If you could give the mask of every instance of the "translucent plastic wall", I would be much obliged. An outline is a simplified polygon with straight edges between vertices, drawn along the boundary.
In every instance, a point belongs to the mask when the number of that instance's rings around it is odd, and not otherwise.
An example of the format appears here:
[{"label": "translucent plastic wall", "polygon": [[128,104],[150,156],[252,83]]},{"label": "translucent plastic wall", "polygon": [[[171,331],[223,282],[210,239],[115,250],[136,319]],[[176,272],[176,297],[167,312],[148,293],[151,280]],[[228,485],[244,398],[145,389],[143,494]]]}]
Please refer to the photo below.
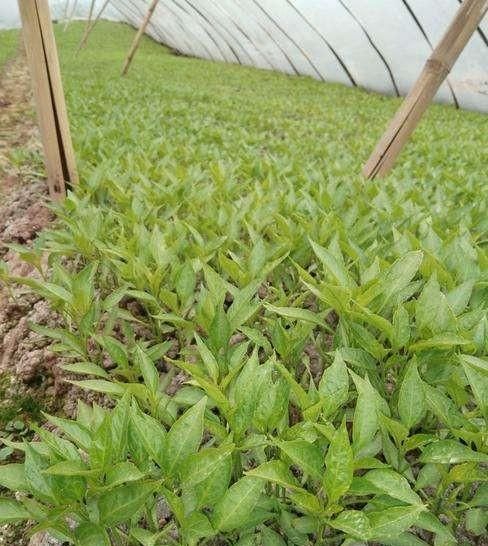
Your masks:
[{"label": "translucent plastic wall", "polygon": [[[220,61],[244,64],[294,74],[307,75],[322,80],[362,87],[390,95],[406,95],[419,74],[427,58],[454,16],[461,0],[160,0],[147,31],[154,38],[185,54]],[[488,112],[488,17],[483,21],[437,96],[438,101],[456,104],[460,107]],[[108,16],[120,18],[137,27],[147,11],[151,0],[112,0]],[[0,0],[0,28],[16,11],[16,0]],[[65,0],[52,0],[53,17],[61,18],[64,11]],[[85,16],[91,0],[78,0],[77,17]]]},{"label": "translucent plastic wall", "polygon": [[[53,19],[61,20],[67,17],[72,17],[78,19],[88,17],[91,3],[91,0],[49,0],[49,2]],[[0,0],[0,29],[5,28],[18,28],[21,24],[17,0]],[[120,20],[121,16],[117,9],[113,6],[107,9],[104,16],[109,19]],[[103,0],[97,0],[95,5],[96,11],[103,4]]]},{"label": "translucent plastic wall", "polygon": [[[160,0],[148,30],[151,36],[185,54],[216,60],[243,64],[295,74],[308,75],[318,79],[362,87],[387,94],[406,94],[419,74],[427,58],[449,24],[459,6],[459,0]],[[488,17],[484,19],[478,31],[472,38],[437,97],[440,102],[457,103],[460,107],[488,112]],[[149,5],[150,0],[112,0],[133,26],[139,25]]]}]

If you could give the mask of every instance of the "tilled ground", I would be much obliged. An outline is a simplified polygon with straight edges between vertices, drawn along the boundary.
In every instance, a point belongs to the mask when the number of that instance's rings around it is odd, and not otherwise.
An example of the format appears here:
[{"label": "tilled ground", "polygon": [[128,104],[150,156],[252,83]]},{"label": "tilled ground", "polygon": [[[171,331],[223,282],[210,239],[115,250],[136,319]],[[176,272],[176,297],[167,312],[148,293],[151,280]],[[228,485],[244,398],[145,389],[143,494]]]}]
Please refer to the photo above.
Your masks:
[{"label": "tilled ground", "polygon": [[[19,51],[18,55],[8,63],[2,75],[0,93],[0,256],[7,265],[10,274],[17,276],[37,276],[37,272],[31,265],[20,260],[17,253],[6,246],[10,244],[31,245],[41,230],[49,224],[53,217],[47,206],[47,185],[45,180],[35,178],[28,160],[19,165],[15,161],[16,154],[22,153],[29,157],[39,157],[40,145],[31,102],[30,81],[23,53]],[[7,400],[9,389],[18,396],[23,391],[39,391],[31,394],[40,395],[43,399],[57,397],[60,388],[56,370],[57,357],[49,351],[49,343],[29,328],[30,321],[54,327],[58,321],[56,314],[51,311],[47,302],[18,286],[11,286],[9,290],[3,285],[0,291],[0,373],[2,377],[2,386],[7,388]]]},{"label": "tilled ground", "polygon": [[[18,253],[8,248],[9,244],[30,246],[39,234],[54,218],[47,205],[48,201],[47,183],[39,172],[42,168],[40,158],[41,147],[31,97],[30,79],[23,51],[19,49],[18,54],[7,63],[0,75],[0,259],[6,264],[11,276],[38,276],[36,269],[19,258]],[[61,358],[50,350],[50,342],[30,329],[30,322],[52,327],[58,325],[59,317],[50,308],[47,302],[22,287],[14,286],[7,287],[0,282],[0,445],[2,436],[13,438],[26,433],[20,424],[35,420],[41,409],[47,412],[60,412],[71,416],[81,395],[79,390],[65,381],[66,377],[59,368]],[[23,546],[29,544],[22,526],[0,526],[0,545]],[[41,545],[53,544],[47,538],[37,537],[32,544]],[[1,450],[0,464],[15,456]]]}]

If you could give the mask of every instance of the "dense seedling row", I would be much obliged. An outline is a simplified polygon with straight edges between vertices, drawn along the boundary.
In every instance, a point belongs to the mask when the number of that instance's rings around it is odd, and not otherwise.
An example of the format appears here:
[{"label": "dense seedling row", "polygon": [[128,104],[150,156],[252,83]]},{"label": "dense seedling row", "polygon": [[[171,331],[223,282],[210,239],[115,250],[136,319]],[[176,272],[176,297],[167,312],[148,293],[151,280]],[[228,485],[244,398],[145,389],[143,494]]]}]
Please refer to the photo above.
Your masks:
[{"label": "dense seedling row", "polygon": [[21,280],[51,301],[66,323],[63,329],[34,328],[55,340],[54,349],[73,359],[65,368],[78,376],[77,385],[107,394],[116,403],[112,410],[80,404],[77,421],[48,417],[60,434],[38,429],[39,441],[13,446],[25,452],[25,462],[0,468],[0,483],[20,493],[15,500],[0,500],[1,520],[33,519],[67,541],[78,545],[317,544],[453,545],[483,534],[487,521],[488,414],[486,192],[486,117],[436,106],[393,176],[383,182],[365,182],[355,174],[396,102],[361,92],[281,75],[171,56],[147,40],[128,80],[117,79],[118,64],[130,36],[127,28],[101,25],[89,51],[74,62],[71,55],[80,28],[60,36],[73,129],[84,181],[57,211],[59,222],[25,258],[41,267],[40,252],[47,252],[52,268],[46,281]]}]

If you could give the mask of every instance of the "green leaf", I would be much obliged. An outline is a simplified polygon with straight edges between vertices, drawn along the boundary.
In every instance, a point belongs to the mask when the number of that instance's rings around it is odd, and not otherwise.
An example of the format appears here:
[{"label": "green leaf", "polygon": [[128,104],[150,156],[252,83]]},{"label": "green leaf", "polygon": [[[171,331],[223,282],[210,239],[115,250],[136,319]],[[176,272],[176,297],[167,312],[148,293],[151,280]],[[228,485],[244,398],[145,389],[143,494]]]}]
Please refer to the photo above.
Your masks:
[{"label": "green leaf", "polygon": [[215,533],[215,532],[207,516],[199,512],[192,512],[184,521],[182,528],[182,532],[185,539],[185,543],[189,546],[195,546],[200,543],[200,539],[212,537]]},{"label": "green leaf", "polygon": [[83,389],[104,393],[116,396],[122,396],[127,390],[121,385],[117,383],[111,381],[99,380],[89,380],[75,381],[69,380],[68,382],[79,387]]},{"label": "green leaf", "polygon": [[175,518],[181,525],[184,520],[185,516],[184,506],[181,497],[177,495],[172,491],[162,486],[159,491],[165,498]]},{"label": "green leaf", "polygon": [[424,463],[451,464],[456,464],[466,462],[477,462],[488,463],[488,455],[483,453],[476,452],[457,441],[453,440],[439,440],[426,446],[423,450],[420,461]]},{"label": "green leaf", "polygon": [[405,289],[415,276],[423,260],[423,253],[420,251],[409,252],[395,261],[390,268],[380,275],[375,283],[362,294],[357,300],[361,305],[366,306],[377,297],[381,295],[384,306],[394,297],[399,295],[401,291]]},{"label": "green leaf", "polygon": [[255,303],[252,301],[261,282],[257,281],[250,283],[243,289],[234,294],[233,302],[227,311],[227,315],[232,332],[241,327],[260,309],[260,303]]},{"label": "green leaf", "polygon": [[87,428],[79,423],[74,421],[54,416],[43,414],[48,420],[50,422],[63,432],[75,443],[87,451],[91,444],[91,434]]},{"label": "green leaf", "polygon": [[190,455],[184,462],[180,470],[181,482],[185,504],[193,509],[198,509],[208,506],[214,506],[219,499],[223,496],[227,489],[231,478],[232,466],[232,454],[234,447],[232,444],[217,448],[207,448],[195,454]]},{"label": "green leaf", "polygon": [[387,351],[384,346],[367,328],[356,322],[350,324],[350,328],[352,343],[365,350],[376,360],[381,360],[385,356]]},{"label": "green leaf", "polygon": [[393,324],[383,317],[374,313],[367,308],[356,304],[358,311],[354,311],[349,314],[355,320],[369,324],[378,330],[382,333],[386,335],[389,340],[393,340],[394,333],[394,329]]},{"label": "green leaf", "polygon": [[446,482],[453,483],[464,483],[465,485],[471,483],[479,483],[488,481],[488,470],[481,468],[481,466],[475,462],[469,462],[457,465],[450,469]]},{"label": "green leaf", "polygon": [[466,355],[460,355],[460,360],[474,396],[477,403],[483,416],[488,420],[488,362],[478,358]]},{"label": "green leaf", "polygon": [[407,439],[409,431],[408,428],[399,421],[386,416],[382,414],[379,415],[380,423],[382,428],[382,432],[386,432],[385,431],[393,437],[397,445],[401,444]]},{"label": "green leaf", "polygon": [[354,465],[354,461],[352,449],[350,445],[345,419],[341,426],[335,433],[329,446],[325,460],[326,468],[323,478],[323,484],[328,499],[329,505],[336,503],[349,489],[353,479]]},{"label": "green leaf", "polygon": [[84,462],[77,460],[79,461],[62,461],[51,466],[42,472],[46,474],[56,476],[86,476],[95,475],[100,471],[96,469],[90,469]]},{"label": "green leaf", "polygon": [[441,292],[439,284],[435,277],[432,277],[425,286],[416,303],[416,325],[420,332],[429,332],[433,334],[443,333],[454,326],[454,316],[450,308],[445,295]]},{"label": "green leaf", "polygon": [[31,518],[30,513],[18,502],[11,499],[0,498],[0,521],[2,524],[9,523],[13,523],[19,521],[27,520]]},{"label": "green leaf", "polygon": [[349,376],[346,365],[339,352],[336,352],[333,363],[325,370],[319,383],[318,391],[320,395],[324,400],[323,410],[324,418],[331,415],[344,404],[347,403],[349,391]]},{"label": "green leaf", "polygon": [[478,489],[470,502],[470,507],[483,507],[488,508],[488,483],[480,485]]},{"label": "green leaf", "polygon": [[287,545],[283,538],[279,534],[268,527],[263,527],[261,531],[261,536],[262,546],[287,546]]},{"label": "green leaf", "polygon": [[400,388],[398,400],[398,412],[403,423],[410,429],[422,419],[426,411],[426,407],[425,394],[422,381],[418,372],[416,359],[412,359],[408,365],[402,382]]},{"label": "green leaf", "polygon": [[338,515],[338,517],[330,521],[331,526],[344,532],[345,534],[360,540],[368,541],[371,536],[371,525],[367,516],[364,512],[355,510],[345,510]]},{"label": "green leaf", "polygon": [[127,350],[123,343],[114,337],[105,335],[101,335],[96,338],[98,342],[108,354],[115,365],[125,369],[129,367],[129,363]]},{"label": "green leaf", "polygon": [[291,393],[294,395],[299,405],[300,409],[304,410],[310,406],[310,403],[308,395],[301,385],[296,382],[293,376],[287,369],[287,368],[280,363],[275,361],[275,367],[282,375],[289,385]]},{"label": "green leaf", "polygon": [[131,461],[123,461],[113,466],[107,471],[106,480],[107,486],[114,487],[129,482],[137,481],[143,479],[145,476]]},{"label": "green leaf", "polygon": [[135,361],[139,368],[142,374],[145,384],[154,395],[159,391],[159,374],[157,369],[152,360],[141,346],[137,345],[135,349]]},{"label": "green leaf", "polygon": [[412,352],[418,352],[433,349],[446,349],[458,346],[470,345],[470,341],[458,335],[449,333],[438,334],[430,338],[415,343],[409,346],[409,350]]},{"label": "green leaf", "polygon": [[143,447],[149,457],[161,467],[165,464],[166,457],[165,456],[166,434],[163,425],[150,416],[138,411],[131,411],[131,418],[130,427],[135,438]]},{"label": "green leaf", "polygon": [[474,508],[466,512],[466,529],[470,532],[477,536],[484,535],[486,538],[486,533],[488,525],[488,511],[482,508]]},{"label": "green leaf", "polygon": [[321,326],[330,331],[330,328],[325,322],[318,314],[313,312],[306,309],[290,307],[277,307],[273,305],[265,303],[266,309],[273,313],[277,314],[288,319],[307,322]]},{"label": "green leaf", "polygon": [[392,265],[382,276],[382,293],[385,300],[387,301],[406,287],[415,276],[423,260],[423,253],[420,251],[415,251],[413,252],[409,252],[395,261]]},{"label": "green leaf", "polygon": [[209,341],[212,349],[216,354],[221,350],[227,351],[229,341],[231,336],[231,326],[223,308],[219,306],[216,311],[209,328]]},{"label": "green leaf", "polygon": [[266,365],[267,369],[263,379],[259,394],[259,398],[254,417],[254,424],[261,432],[272,431],[279,426],[288,413],[289,399],[289,386],[286,382],[283,377],[279,377],[273,378],[274,372],[274,361],[270,360]]},{"label": "green leaf", "polygon": [[188,456],[197,452],[202,440],[204,428],[204,413],[208,398],[204,397],[196,404],[185,412],[173,425],[167,435],[166,441],[165,464],[165,469],[169,475],[174,475],[179,467]]},{"label": "green leaf", "polygon": [[[422,540],[412,533],[407,532],[403,532],[397,536],[386,539],[381,543],[387,546],[429,546],[428,543]],[[442,546],[438,545],[436,542],[436,546]],[[443,546],[448,546],[444,544]]]},{"label": "green leaf", "polygon": [[463,416],[451,399],[447,396],[438,388],[436,388],[424,383],[423,386],[424,387],[425,399],[428,407],[441,422],[452,428],[464,427],[468,427],[469,423]]},{"label": "green leaf", "polygon": [[257,350],[254,350],[235,382],[233,390],[234,396],[234,407],[232,419],[233,428],[236,434],[241,435],[251,426],[255,412],[257,408],[259,400],[259,393],[266,375],[266,366],[259,366]]},{"label": "green leaf", "polygon": [[101,526],[91,522],[83,522],[75,528],[75,532],[76,546],[110,546],[111,543],[108,535],[105,529]]},{"label": "green leaf", "polygon": [[369,472],[362,478],[379,490],[393,498],[412,505],[422,504],[420,497],[412,490],[407,480],[402,476],[396,472],[390,469],[374,469]]},{"label": "green leaf", "polygon": [[317,297],[321,301],[325,303],[329,307],[331,307],[340,313],[344,313],[348,312],[348,306],[350,299],[350,293],[349,289],[344,288],[337,286],[333,286],[322,283],[319,288],[308,282],[302,281],[309,291]]},{"label": "green leaf", "polygon": [[293,476],[288,467],[283,461],[273,460],[264,463],[257,467],[246,472],[246,475],[256,477],[279,485],[286,488],[300,488],[297,479]]},{"label": "green leaf", "polygon": [[198,351],[203,362],[209,377],[211,378],[214,383],[218,383],[220,372],[218,363],[216,359],[212,353],[199,336],[195,332],[195,338],[197,345]]},{"label": "green leaf", "polygon": [[195,288],[196,280],[196,276],[192,266],[190,262],[185,262],[179,271],[176,279],[175,288],[181,303],[184,305],[186,305],[188,301],[192,296],[194,292]]},{"label": "green leaf", "polygon": [[48,328],[37,324],[29,323],[30,329],[41,335],[58,341],[70,351],[78,358],[85,358],[85,348],[81,340],[75,335],[61,328]]},{"label": "green leaf", "polygon": [[350,373],[355,383],[358,392],[358,396],[354,413],[353,426],[353,446],[355,454],[357,454],[371,443],[375,436],[379,428],[379,412],[388,409],[378,393],[371,384],[369,379],[363,379],[350,371]]},{"label": "green leaf", "polygon": [[438,485],[443,477],[444,477],[443,473],[438,464],[430,463],[426,463],[420,470],[417,476],[416,485],[416,490],[424,489],[428,487],[434,487]]},{"label": "green leaf", "polygon": [[111,456],[113,460],[123,460],[126,456],[128,444],[129,421],[130,399],[129,393],[125,393],[121,399],[120,399],[110,415],[110,433],[111,439],[110,446]]},{"label": "green leaf", "polygon": [[126,294],[127,290],[127,285],[123,285],[118,288],[111,293],[104,299],[103,304],[103,309],[109,313],[113,308],[118,308],[118,305],[123,298]]},{"label": "green leaf", "polygon": [[407,530],[417,522],[420,514],[426,508],[417,505],[417,506],[394,507],[379,511],[370,512],[368,515],[372,528],[371,537],[376,540],[381,540],[387,538],[394,538]]},{"label": "green leaf", "polygon": [[261,497],[261,492],[263,488],[263,483],[261,479],[253,476],[245,476],[231,486],[215,507],[213,517],[213,525],[215,529],[221,532],[229,532],[239,528],[245,527],[248,522],[252,520],[253,513]]},{"label": "green leaf", "polygon": [[34,494],[41,500],[47,500],[50,502],[55,502],[58,500],[55,491],[55,484],[53,479],[51,476],[45,475],[43,471],[47,468],[48,464],[45,458],[44,458],[29,444],[25,444],[25,459],[24,470],[25,478],[30,490]]},{"label": "green leaf", "polygon": [[395,311],[393,315],[393,322],[392,345],[397,348],[405,347],[408,343],[410,339],[411,335],[411,330],[408,312],[403,305],[399,305]]},{"label": "green leaf", "polygon": [[326,269],[340,286],[351,289],[355,289],[356,284],[341,260],[337,259],[333,254],[323,247],[310,240],[310,243],[314,252],[320,260]]},{"label": "green leaf", "polygon": [[469,366],[474,369],[481,374],[488,377],[488,361],[480,358],[469,355],[464,354],[459,356],[462,363]]},{"label": "green leaf", "polygon": [[416,526],[422,529],[425,529],[435,534],[442,539],[441,545],[456,545],[456,540],[454,536],[450,530],[448,526],[442,524],[436,516],[430,512],[424,510],[419,516]]},{"label": "green leaf", "polygon": [[160,537],[165,532],[163,529],[162,533],[154,533],[144,529],[138,527],[131,529],[131,536],[135,538],[138,542],[144,546],[155,546]]},{"label": "green leaf", "polygon": [[310,493],[304,489],[293,489],[289,491],[288,490],[287,495],[296,508],[305,513],[310,514],[316,516],[318,515],[323,516],[323,508],[319,499],[315,494]]},{"label": "green leaf", "polygon": [[98,502],[98,506],[100,517],[100,522],[106,526],[110,526],[124,522],[128,522],[144,505],[158,485],[153,482],[146,483],[134,483],[120,486],[102,494],[99,498]]},{"label": "green leaf", "polygon": [[473,291],[474,286],[474,282],[471,280],[469,280],[450,291],[447,295],[447,301],[449,305],[453,312],[456,316],[461,314],[467,307]]},{"label": "green leaf", "polygon": [[63,287],[49,282],[42,281],[28,277],[11,277],[11,280],[20,284],[25,284],[49,301],[56,303],[62,302],[67,305],[71,306],[73,299],[73,295]]},{"label": "green leaf", "polygon": [[278,446],[285,455],[296,465],[304,471],[304,473],[315,479],[321,479],[323,470],[323,456],[321,450],[314,445],[304,440],[291,440],[293,441],[279,442],[277,444]]},{"label": "green leaf", "polygon": [[25,477],[24,464],[13,463],[15,464],[6,464],[0,466],[0,486],[4,487],[12,491],[29,491],[29,486]]},{"label": "green leaf", "polygon": [[62,365],[61,368],[66,371],[73,373],[89,375],[94,375],[99,377],[106,378],[110,376],[104,369],[97,365],[90,362],[78,362],[78,363]]}]

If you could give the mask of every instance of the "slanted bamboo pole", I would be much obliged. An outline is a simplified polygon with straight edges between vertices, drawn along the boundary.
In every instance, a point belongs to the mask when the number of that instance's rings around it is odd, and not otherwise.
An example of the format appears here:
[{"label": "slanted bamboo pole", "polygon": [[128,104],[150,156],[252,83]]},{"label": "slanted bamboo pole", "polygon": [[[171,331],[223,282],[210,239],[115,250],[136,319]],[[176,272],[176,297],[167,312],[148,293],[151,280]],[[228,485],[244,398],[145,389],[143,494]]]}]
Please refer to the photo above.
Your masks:
[{"label": "slanted bamboo pole", "polygon": [[50,194],[53,199],[61,199],[65,194],[65,183],[75,184],[78,179],[71,139],[61,78],[59,63],[49,8],[48,0],[18,0],[23,26],[23,36],[25,44],[26,54],[31,76],[36,107],[44,152]]},{"label": "slanted bamboo pole", "polygon": [[70,0],[65,0],[65,3],[63,13],[63,21],[65,21],[68,19],[68,15],[69,11]]},{"label": "slanted bamboo pole", "polygon": [[443,37],[426,63],[420,76],[389,125],[363,169],[363,175],[369,179],[386,176],[391,170],[397,158],[422,117],[439,88],[450,72],[456,61],[488,10],[488,0],[464,0]]},{"label": "slanted bamboo pole", "polygon": [[84,32],[77,49],[77,54],[83,48],[87,38],[92,21],[95,4],[96,0],[91,0],[90,8],[88,18],[86,22]]},{"label": "slanted bamboo pole", "polygon": [[86,31],[84,36],[79,46],[78,51],[82,48],[86,46],[89,37],[91,33],[95,27],[98,21],[99,21],[105,10],[108,6],[111,0],[105,0],[104,4],[103,4],[98,13],[91,23],[89,27]]},{"label": "slanted bamboo pole", "polygon": [[134,39],[128,54],[125,60],[124,65],[122,71],[122,76],[126,75],[129,69],[131,63],[140,44],[141,39],[159,2],[159,0],[153,0],[144,19]]},{"label": "slanted bamboo pole", "polygon": [[69,16],[65,23],[64,30],[65,31],[66,31],[73,18],[77,8],[78,0],[73,0],[73,5]]}]

